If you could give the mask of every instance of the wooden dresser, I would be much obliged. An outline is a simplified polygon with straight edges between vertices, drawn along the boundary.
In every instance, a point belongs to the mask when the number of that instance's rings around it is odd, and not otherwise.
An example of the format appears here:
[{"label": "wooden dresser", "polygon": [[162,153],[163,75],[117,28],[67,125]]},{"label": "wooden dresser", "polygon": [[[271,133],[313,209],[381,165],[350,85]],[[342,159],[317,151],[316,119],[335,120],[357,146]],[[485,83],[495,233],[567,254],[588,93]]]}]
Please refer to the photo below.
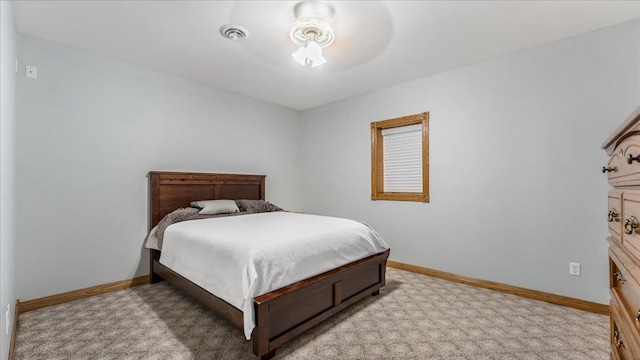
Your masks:
[{"label": "wooden dresser", "polygon": [[609,244],[610,291],[611,295],[610,309],[611,327],[610,334],[612,359],[640,359],[640,107],[638,107],[612,135],[606,140],[602,146],[610,157],[607,165],[602,168],[602,172],[607,174],[609,184],[613,187],[608,194],[608,209],[607,218],[610,235],[607,239]]}]

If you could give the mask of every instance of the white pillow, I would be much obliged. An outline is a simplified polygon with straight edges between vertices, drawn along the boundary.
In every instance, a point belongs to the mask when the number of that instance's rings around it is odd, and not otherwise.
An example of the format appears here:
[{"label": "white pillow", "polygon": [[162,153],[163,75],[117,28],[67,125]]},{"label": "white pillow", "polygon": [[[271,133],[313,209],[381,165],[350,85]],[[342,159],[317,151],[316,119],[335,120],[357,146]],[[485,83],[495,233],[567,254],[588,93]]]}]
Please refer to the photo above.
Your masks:
[{"label": "white pillow", "polygon": [[203,209],[198,213],[201,215],[214,215],[218,214],[239,212],[239,209],[234,200],[207,200],[203,201],[197,201],[192,203],[192,205]]}]

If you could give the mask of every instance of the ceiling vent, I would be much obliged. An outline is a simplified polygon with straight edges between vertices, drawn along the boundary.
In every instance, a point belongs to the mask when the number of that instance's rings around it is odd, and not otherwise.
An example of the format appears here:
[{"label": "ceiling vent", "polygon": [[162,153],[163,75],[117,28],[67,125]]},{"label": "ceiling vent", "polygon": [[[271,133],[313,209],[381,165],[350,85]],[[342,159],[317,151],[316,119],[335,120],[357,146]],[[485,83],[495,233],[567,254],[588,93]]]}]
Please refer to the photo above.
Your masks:
[{"label": "ceiling vent", "polygon": [[245,27],[238,25],[228,24],[220,27],[219,31],[222,36],[230,40],[237,41],[245,38],[249,36],[249,31]]}]

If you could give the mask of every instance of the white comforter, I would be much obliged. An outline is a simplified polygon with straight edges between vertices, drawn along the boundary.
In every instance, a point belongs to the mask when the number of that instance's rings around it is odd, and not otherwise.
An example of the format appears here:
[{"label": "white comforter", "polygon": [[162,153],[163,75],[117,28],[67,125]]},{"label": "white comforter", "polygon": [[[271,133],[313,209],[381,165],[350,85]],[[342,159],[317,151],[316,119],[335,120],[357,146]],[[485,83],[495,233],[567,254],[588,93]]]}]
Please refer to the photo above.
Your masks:
[{"label": "white comforter", "polygon": [[254,317],[253,298],[257,296],[346,264],[383,251],[389,248],[375,231],[366,225],[349,219],[285,212],[271,212],[255,214],[189,221],[173,224],[165,230],[160,262],[208,291],[244,312],[244,332],[249,340],[255,324]]}]

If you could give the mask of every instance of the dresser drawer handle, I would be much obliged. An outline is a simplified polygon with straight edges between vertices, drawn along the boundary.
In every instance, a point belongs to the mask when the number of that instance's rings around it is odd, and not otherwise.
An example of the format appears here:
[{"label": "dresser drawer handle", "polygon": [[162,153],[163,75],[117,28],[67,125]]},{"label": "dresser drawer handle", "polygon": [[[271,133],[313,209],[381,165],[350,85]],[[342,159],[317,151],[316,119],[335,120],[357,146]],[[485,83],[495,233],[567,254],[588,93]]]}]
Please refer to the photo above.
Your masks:
[{"label": "dresser drawer handle", "polygon": [[621,338],[620,334],[618,330],[615,330],[614,333],[614,339],[613,339],[615,344],[617,348],[619,348],[624,344]]},{"label": "dresser drawer handle", "polygon": [[609,210],[607,217],[608,222],[612,222],[617,221],[619,215],[616,209],[613,209]]},{"label": "dresser drawer handle", "polygon": [[634,157],[632,154],[629,154],[627,157],[627,162],[628,164],[632,164],[633,161],[637,161],[640,162],[640,155]]},{"label": "dresser drawer handle", "polygon": [[624,284],[626,281],[622,276],[620,272],[614,272],[613,274],[617,280],[620,284]]},{"label": "dresser drawer handle", "polygon": [[620,338],[620,334],[618,330],[615,330],[614,333],[614,341],[616,341]]},{"label": "dresser drawer handle", "polygon": [[638,219],[634,216],[630,216],[632,217],[625,219],[624,225],[625,233],[628,234],[632,234],[639,225]]},{"label": "dresser drawer handle", "polygon": [[603,165],[602,169],[602,173],[610,172],[614,172],[616,171],[616,167],[604,167]]}]

